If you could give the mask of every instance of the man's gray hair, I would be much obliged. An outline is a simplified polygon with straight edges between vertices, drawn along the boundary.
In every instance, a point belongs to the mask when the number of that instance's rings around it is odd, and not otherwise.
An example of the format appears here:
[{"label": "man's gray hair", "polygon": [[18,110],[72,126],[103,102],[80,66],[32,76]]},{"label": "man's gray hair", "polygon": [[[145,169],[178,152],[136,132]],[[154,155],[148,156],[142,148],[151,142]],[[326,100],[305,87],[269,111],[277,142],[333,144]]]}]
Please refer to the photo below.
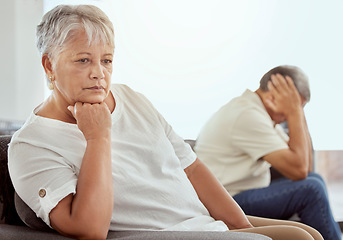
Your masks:
[{"label": "man's gray hair", "polygon": [[112,23],[104,12],[97,7],[92,5],[58,5],[44,15],[41,22],[37,27],[36,35],[37,39],[37,47],[41,54],[48,54],[48,56],[52,58],[57,57],[66,45],[72,41],[74,37],[82,31],[84,31],[88,37],[89,44],[102,42],[111,46],[114,48],[114,31]]},{"label": "man's gray hair", "polygon": [[271,75],[279,73],[280,74],[285,77],[286,76],[290,76],[293,81],[299,93],[304,99],[307,102],[309,102],[311,96],[308,78],[305,74],[299,67],[287,65],[281,65],[270,70],[266,73],[264,75],[261,79],[260,82],[260,89],[263,91],[268,91],[268,83],[271,79]]}]

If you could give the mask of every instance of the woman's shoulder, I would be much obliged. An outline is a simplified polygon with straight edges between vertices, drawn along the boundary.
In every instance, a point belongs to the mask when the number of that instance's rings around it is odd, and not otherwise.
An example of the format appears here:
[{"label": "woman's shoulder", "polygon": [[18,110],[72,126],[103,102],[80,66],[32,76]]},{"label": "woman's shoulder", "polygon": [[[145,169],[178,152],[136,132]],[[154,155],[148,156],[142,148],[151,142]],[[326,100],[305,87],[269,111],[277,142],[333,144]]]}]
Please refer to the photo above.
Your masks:
[{"label": "woman's shoulder", "polygon": [[32,112],[23,125],[18,131],[14,133],[12,137],[11,144],[23,142],[28,143],[33,143],[46,142],[49,138],[54,139],[60,133],[64,135],[71,131],[77,131],[77,126],[74,124],[67,123],[60,121],[39,116]]},{"label": "woman's shoulder", "polygon": [[123,84],[112,84],[111,89],[112,92],[115,98],[118,97],[123,101],[126,102],[132,100],[130,101],[136,102],[138,98],[141,102],[147,100],[145,96],[141,93],[137,91],[136,91],[127,85]]},{"label": "woman's shoulder", "polygon": [[124,95],[131,95],[136,93],[132,88],[125,84],[112,84],[111,86],[111,90],[113,93],[119,95],[117,94]]},{"label": "woman's shoulder", "polygon": [[129,106],[132,109],[138,109],[146,111],[155,111],[155,109],[153,105],[149,99],[146,96],[139,92],[124,84],[113,84],[111,90],[114,96],[117,106],[121,109],[120,105],[121,107],[122,105],[124,109]]}]

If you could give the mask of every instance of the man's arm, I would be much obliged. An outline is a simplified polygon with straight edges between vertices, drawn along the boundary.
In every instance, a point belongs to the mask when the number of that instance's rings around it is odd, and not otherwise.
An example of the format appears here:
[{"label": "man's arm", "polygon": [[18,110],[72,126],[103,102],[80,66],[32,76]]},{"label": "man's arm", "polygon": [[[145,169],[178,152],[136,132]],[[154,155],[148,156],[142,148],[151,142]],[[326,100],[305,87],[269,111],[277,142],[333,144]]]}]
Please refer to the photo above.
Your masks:
[{"label": "man's arm", "polygon": [[194,163],[185,169],[185,171],[189,179],[197,193],[199,198],[204,205],[208,210],[212,217],[217,220],[221,220],[231,229],[235,229],[248,228],[252,227],[246,216],[243,211],[226,190],[219,182],[206,166],[198,159]]},{"label": "man's arm", "polygon": [[274,112],[283,114],[286,118],[289,130],[289,140],[288,144],[289,148],[273,152],[264,156],[263,159],[268,162],[281,173],[288,178],[294,180],[299,180],[306,177],[310,168],[312,160],[312,147],[304,113],[301,102],[301,99],[297,90],[291,78],[287,77],[285,79],[282,75],[278,74],[272,76],[272,80],[268,85],[273,97],[273,101],[266,102],[268,105]]},{"label": "man's arm", "polygon": [[313,148],[312,141],[308,128],[307,122],[305,118],[304,117],[305,124],[306,126],[304,130],[305,130],[306,137],[308,145],[308,150],[309,154],[308,159],[309,163],[308,172],[314,171],[313,170]]}]

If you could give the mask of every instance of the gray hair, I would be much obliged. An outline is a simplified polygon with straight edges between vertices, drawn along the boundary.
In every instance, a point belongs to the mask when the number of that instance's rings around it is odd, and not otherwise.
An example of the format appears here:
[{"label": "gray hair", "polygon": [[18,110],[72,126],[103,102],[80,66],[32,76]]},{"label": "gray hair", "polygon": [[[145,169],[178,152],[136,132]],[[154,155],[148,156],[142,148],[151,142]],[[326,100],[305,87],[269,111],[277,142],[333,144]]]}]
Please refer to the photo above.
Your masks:
[{"label": "gray hair", "polygon": [[265,92],[268,91],[268,83],[271,79],[271,75],[279,73],[280,74],[285,77],[286,76],[290,76],[293,81],[299,93],[304,99],[307,102],[309,102],[311,96],[308,78],[305,74],[299,67],[287,65],[281,65],[270,70],[266,73],[264,75],[261,79],[260,82],[260,89]]},{"label": "gray hair", "polygon": [[37,27],[36,35],[37,39],[37,47],[41,55],[46,54],[52,58],[57,57],[63,49],[80,31],[84,31],[88,37],[89,44],[102,42],[111,46],[114,48],[114,31],[112,23],[104,12],[97,7],[90,5],[58,5],[44,15],[41,22]]}]

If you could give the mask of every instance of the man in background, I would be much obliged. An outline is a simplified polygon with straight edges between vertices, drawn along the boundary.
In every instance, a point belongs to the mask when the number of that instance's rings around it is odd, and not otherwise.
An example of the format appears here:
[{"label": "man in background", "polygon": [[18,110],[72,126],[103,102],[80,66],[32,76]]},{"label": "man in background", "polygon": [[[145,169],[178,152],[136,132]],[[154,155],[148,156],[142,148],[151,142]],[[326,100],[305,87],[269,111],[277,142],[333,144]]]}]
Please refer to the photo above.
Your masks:
[{"label": "man in background", "polygon": [[[207,165],[242,208],[246,214],[250,215],[280,219],[289,219],[293,214],[298,214],[302,222],[315,228],[323,235],[324,239],[341,239],[340,229],[333,217],[329,203],[325,185],[322,179],[318,174],[311,172],[312,162],[312,145],[303,108],[310,99],[310,91],[307,77],[299,67],[285,65],[276,67],[267,72],[260,81],[260,87],[254,92],[247,90],[240,96],[233,99],[221,108],[210,118],[201,131],[196,143],[195,150],[199,158]],[[270,169],[271,165],[286,177],[270,182]],[[279,124],[286,121],[288,125],[289,135],[287,135]]]}]

